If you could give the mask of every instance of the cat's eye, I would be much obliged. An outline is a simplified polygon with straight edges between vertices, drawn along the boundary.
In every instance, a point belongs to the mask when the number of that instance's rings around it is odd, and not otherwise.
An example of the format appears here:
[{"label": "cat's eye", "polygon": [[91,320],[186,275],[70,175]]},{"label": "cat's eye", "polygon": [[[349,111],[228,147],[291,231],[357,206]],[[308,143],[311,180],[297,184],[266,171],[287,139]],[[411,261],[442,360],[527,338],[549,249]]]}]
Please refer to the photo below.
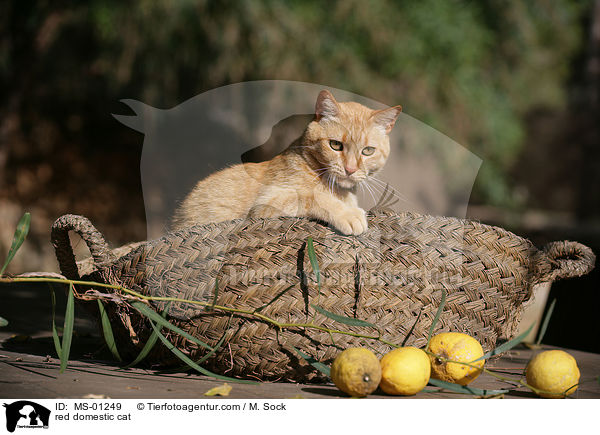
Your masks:
[{"label": "cat's eye", "polygon": [[339,141],[330,139],[329,142],[331,148],[336,151],[341,151],[343,148],[343,143]]},{"label": "cat's eye", "polygon": [[373,154],[376,148],[368,146],[362,149],[362,154],[366,156],[369,156]]}]

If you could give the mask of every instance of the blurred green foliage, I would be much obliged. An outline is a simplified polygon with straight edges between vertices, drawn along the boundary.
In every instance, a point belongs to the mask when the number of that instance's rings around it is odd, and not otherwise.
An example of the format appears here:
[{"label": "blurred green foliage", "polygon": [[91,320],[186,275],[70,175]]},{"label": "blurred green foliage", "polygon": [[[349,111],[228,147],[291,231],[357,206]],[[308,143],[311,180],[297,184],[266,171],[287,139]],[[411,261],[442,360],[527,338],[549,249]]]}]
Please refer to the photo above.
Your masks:
[{"label": "blurred green foliage", "polygon": [[[505,206],[516,204],[508,173],[524,140],[524,114],[539,107],[559,107],[567,103],[563,84],[568,77],[570,61],[580,48],[583,14],[590,9],[590,1],[545,0],[476,2],[464,0],[365,1],[361,0],[327,1],[309,0],[277,1],[145,0],[130,2],[104,0],[76,1],[12,1],[0,3],[0,92],[7,97],[0,108],[0,115],[19,113],[21,134],[27,136],[41,119],[52,121],[63,136],[73,134],[80,143],[97,145],[100,136],[105,146],[116,146],[113,140],[106,140],[107,131],[118,128],[107,115],[120,98],[134,98],[159,107],[171,107],[206,90],[234,82],[263,79],[299,80],[341,88],[390,104],[402,104],[405,112],[433,126],[485,159],[473,197],[480,202]],[[42,146],[35,140],[25,141],[35,152],[52,153],[61,141],[49,142]]]}]

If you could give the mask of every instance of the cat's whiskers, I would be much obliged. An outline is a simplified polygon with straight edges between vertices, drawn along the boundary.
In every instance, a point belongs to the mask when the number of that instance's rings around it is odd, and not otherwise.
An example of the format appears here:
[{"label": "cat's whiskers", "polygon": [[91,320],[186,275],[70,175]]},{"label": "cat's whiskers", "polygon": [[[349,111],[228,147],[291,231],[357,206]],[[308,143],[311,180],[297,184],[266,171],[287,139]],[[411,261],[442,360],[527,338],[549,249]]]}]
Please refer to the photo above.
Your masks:
[{"label": "cat's whiskers", "polygon": [[323,167],[325,168],[321,168],[313,169],[314,174],[312,174],[313,178],[319,180],[320,178],[321,180],[323,176],[327,174],[327,171],[331,168],[327,167]]},{"label": "cat's whiskers", "polygon": [[370,185],[365,181],[367,180],[361,180],[358,184],[364,192],[368,192],[372,198],[375,205],[377,202],[374,192],[373,191],[372,186],[368,186]]},{"label": "cat's whiskers", "polygon": [[[405,198],[404,198],[398,193],[390,186],[389,185],[383,186],[380,185],[375,183],[369,184],[369,185],[377,194],[382,195],[386,190],[386,186],[387,186],[387,194],[391,195],[397,199],[400,200],[407,202]],[[374,180],[369,180],[370,182]]]},{"label": "cat's whiskers", "polygon": [[[367,185],[374,189],[378,193],[381,195],[387,190],[387,193],[391,195],[400,201],[407,203],[411,203],[407,198],[400,194],[397,190],[387,183],[372,176],[367,178]],[[373,181],[376,184],[368,184]]]},{"label": "cat's whiskers", "polygon": [[337,184],[337,176],[335,172],[331,172],[331,182],[329,185],[330,194],[335,195],[335,192],[339,186]]},{"label": "cat's whiskers", "polygon": [[329,186],[329,189],[332,195],[333,195],[333,191],[335,182],[335,175],[333,174],[331,174]]}]

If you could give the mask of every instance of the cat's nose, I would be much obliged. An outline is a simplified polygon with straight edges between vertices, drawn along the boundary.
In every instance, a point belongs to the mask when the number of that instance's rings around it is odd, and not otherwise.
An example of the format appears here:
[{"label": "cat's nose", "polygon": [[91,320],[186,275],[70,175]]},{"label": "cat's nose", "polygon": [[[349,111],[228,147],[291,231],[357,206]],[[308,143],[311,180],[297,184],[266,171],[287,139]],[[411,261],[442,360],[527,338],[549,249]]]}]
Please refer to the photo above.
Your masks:
[{"label": "cat's nose", "polygon": [[345,166],[345,171],[348,176],[353,174],[354,173],[358,170],[358,168],[353,166]]}]

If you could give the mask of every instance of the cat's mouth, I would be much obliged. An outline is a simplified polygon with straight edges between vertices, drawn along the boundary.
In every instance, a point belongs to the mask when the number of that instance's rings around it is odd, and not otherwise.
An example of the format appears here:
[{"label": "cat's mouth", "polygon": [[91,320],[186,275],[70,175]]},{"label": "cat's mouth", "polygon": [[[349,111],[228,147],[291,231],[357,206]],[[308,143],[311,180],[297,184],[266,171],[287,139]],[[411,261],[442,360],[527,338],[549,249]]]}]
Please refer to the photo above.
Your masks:
[{"label": "cat's mouth", "polygon": [[331,168],[327,171],[323,172],[321,176],[324,182],[330,186],[335,185],[340,188],[345,189],[353,189],[359,184],[365,180],[365,175],[360,171],[350,174],[340,171],[336,169]]}]

